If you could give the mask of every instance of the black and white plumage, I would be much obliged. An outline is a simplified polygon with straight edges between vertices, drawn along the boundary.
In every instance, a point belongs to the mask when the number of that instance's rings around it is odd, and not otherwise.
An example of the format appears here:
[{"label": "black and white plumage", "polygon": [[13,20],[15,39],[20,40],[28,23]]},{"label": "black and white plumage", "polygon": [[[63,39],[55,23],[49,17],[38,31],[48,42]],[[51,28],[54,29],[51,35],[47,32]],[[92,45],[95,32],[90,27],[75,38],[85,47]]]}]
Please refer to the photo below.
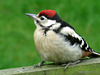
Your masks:
[{"label": "black and white plumage", "polygon": [[100,54],[96,52],[92,49],[90,47],[87,43],[81,36],[77,34],[74,28],[70,25],[62,20],[56,12],[57,11],[51,10],[45,10],[41,11],[38,15],[30,14],[25,14],[33,18],[37,28],[34,33],[34,39],[35,45],[39,53],[45,62],[46,61],[51,61],[57,63],[63,63],[76,61],[80,59],[81,58],[88,56],[94,56],[92,57],[100,56]]}]

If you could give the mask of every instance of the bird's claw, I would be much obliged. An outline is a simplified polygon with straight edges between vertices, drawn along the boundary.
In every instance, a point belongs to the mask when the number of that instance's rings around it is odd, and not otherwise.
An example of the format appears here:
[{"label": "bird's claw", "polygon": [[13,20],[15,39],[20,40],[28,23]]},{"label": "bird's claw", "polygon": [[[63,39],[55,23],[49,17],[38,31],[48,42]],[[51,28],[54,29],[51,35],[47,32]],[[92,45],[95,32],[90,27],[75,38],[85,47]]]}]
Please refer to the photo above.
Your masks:
[{"label": "bird's claw", "polygon": [[37,65],[35,64],[33,65],[34,69],[38,67],[39,67],[43,66],[39,64]]},{"label": "bird's claw", "polygon": [[41,68],[39,67],[43,66],[43,63],[46,61],[44,61],[40,62],[40,63],[36,65],[36,64],[33,65],[34,69],[38,67]]},{"label": "bird's claw", "polygon": [[38,67],[39,66],[35,64],[33,65],[34,69]]},{"label": "bird's claw", "polygon": [[[67,66],[74,65],[80,62],[80,60],[76,60],[78,61],[72,62],[67,63],[64,69],[64,71],[69,67]],[[63,65],[65,65],[64,63]]]}]

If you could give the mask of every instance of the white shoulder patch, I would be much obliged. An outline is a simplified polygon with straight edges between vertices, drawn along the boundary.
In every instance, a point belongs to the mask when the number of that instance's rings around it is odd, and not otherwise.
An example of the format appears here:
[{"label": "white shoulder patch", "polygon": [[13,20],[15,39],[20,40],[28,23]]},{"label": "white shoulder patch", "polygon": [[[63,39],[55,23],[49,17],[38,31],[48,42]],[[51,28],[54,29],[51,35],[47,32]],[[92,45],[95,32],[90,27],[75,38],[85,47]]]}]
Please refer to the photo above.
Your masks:
[{"label": "white shoulder patch", "polygon": [[60,32],[61,33],[65,35],[71,34],[69,35],[75,34],[75,31],[69,27],[63,27]]},{"label": "white shoulder patch", "polygon": [[60,33],[61,33],[65,35],[72,35],[70,36],[75,37],[79,39],[80,41],[82,39],[74,30],[69,27],[63,27],[65,28],[61,29]]},{"label": "white shoulder patch", "polygon": [[[65,35],[68,36],[66,35],[71,35],[71,36],[76,38],[80,40],[81,41],[82,41],[80,45],[81,48],[84,46],[85,42],[82,37],[77,34],[74,30],[69,27],[65,27],[61,29],[60,33]],[[89,46],[86,41],[87,46],[84,48],[87,50]]]}]

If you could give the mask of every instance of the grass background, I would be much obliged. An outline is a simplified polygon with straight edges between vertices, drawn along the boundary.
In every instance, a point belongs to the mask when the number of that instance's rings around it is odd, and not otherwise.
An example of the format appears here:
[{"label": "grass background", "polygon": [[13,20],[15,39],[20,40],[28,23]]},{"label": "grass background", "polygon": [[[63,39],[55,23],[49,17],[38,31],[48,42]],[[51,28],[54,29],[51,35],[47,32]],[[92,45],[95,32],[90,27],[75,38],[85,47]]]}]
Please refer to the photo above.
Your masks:
[{"label": "grass background", "polygon": [[0,69],[11,68],[25,66],[29,66],[35,64],[36,64],[42,60],[35,48],[33,40],[33,33],[35,29],[35,24],[34,26],[33,20],[26,16],[25,13],[33,13],[37,14],[38,13],[42,10],[49,9],[56,10],[62,19],[72,25],[81,36],[83,36],[83,37],[95,51],[100,52],[100,27],[100,0],[0,0]]}]

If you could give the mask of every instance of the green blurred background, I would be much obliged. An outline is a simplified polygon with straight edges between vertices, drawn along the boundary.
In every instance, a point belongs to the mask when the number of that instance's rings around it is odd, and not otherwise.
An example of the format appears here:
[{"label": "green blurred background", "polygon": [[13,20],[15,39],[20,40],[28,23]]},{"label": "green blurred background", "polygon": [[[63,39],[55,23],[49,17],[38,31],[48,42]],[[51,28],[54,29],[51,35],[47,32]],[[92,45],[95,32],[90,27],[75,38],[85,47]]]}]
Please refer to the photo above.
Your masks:
[{"label": "green blurred background", "polygon": [[35,26],[32,19],[26,16],[25,13],[33,13],[37,14],[38,13],[42,10],[49,9],[56,10],[57,12],[63,20],[71,24],[82,37],[83,35],[83,37],[95,51],[100,52],[100,27],[100,0],[0,0],[0,69],[11,68],[25,66],[29,66],[35,64],[36,64],[42,60],[35,48],[33,40],[33,33],[35,29]]}]

